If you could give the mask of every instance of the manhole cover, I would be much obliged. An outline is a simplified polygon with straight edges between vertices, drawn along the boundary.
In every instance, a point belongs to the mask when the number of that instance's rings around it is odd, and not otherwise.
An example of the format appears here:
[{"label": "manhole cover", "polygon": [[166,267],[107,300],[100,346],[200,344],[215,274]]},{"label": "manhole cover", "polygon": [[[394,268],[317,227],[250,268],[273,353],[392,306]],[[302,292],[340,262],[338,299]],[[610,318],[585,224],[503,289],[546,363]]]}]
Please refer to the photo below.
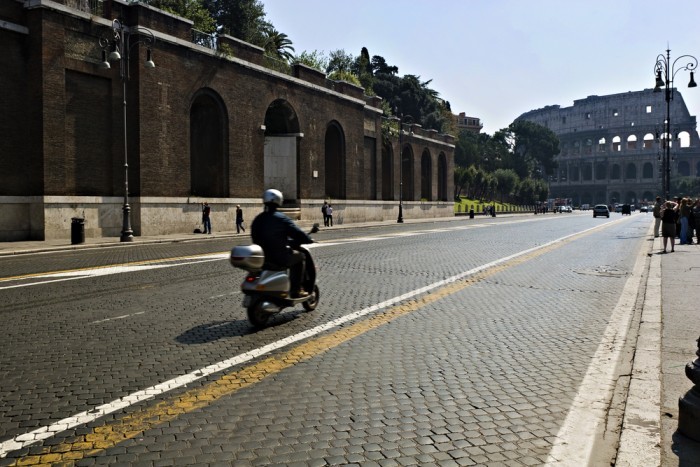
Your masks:
[{"label": "manhole cover", "polygon": [[611,277],[622,277],[627,275],[627,272],[621,270],[617,268],[608,266],[597,266],[599,267],[590,268],[574,271],[579,274],[600,276]]}]

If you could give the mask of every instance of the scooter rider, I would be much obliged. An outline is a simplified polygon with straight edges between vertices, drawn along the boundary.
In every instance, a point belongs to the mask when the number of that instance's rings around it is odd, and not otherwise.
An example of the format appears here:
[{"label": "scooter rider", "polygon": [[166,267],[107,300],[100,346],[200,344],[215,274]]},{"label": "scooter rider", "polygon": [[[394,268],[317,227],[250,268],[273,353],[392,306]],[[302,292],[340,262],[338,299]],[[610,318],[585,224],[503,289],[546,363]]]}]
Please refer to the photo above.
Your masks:
[{"label": "scooter rider", "polygon": [[290,269],[291,297],[298,298],[308,296],[308,292],[301,289],[301,283],[305,268],[305,256],[302,252],[294,250],[289,246],[289,238],[300,244],[314,243],[312,239],[304,232],[287,216],[277,210],[283,204],[283,194],[277,189],[267,189],[263,195],[264,211],[256,216],[251,225],[251,233],[252,241],[263,249],[266,261]]}]

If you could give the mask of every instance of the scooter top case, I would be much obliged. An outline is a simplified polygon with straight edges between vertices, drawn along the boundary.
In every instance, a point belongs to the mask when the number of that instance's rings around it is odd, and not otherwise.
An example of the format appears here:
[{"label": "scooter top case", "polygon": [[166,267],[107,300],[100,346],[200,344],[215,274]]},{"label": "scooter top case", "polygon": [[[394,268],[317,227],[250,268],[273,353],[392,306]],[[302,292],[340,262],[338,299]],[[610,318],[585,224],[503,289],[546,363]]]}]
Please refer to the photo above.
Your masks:
[{"label": "scooter top case", "polygon": [[261,271],[264,263],[264,254],[262,248],[256,244],[252,244],[250,245],[242,245],[236,246],[231,250],[230,261],[232,266],[241,269],[251,272]]}]

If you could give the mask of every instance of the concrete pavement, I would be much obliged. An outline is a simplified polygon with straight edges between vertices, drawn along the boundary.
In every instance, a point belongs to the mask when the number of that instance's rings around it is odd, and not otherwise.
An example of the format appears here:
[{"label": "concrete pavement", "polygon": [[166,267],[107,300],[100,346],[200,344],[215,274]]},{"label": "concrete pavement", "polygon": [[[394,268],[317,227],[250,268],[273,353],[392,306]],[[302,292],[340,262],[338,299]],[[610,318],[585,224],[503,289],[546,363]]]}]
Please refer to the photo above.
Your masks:
[{"label": "concrete pavement", "polygon": [[[649,229],[648,234],[650,247],[639,253],[647,256],[648,273],[642,303],[642,313],[637,336],[628,397],[623,401],[624,407],[614,407],[625,413],[616,466],[700,466],[700,444],[677,433],[678,415],[678,399],[692,387],[692,382],[685,377],[684,366],[695,359],[700,331],[698,316],[700,301],[700,245],[676,245],[674,253],[660,254],[663,248],[661,238],[654,239]],[[87,238],[84,244],[71,245],[70,239],[40,241],[0,242],[0,256],[56,251],[68,251],[78,249],[140,245],[150,243],[197,241],[207,238],[241,237],[234,232],[216,232],[212,235],[194,234],[177,234],[152,237],[135,237],[132,243],[121,243],[118,238]],[[409,223],[465,221],[462,218],[405,220]],[[393,223],[339,224],[331,229],[346,229]],[[633,329],[629,337],[635,338]]]}]

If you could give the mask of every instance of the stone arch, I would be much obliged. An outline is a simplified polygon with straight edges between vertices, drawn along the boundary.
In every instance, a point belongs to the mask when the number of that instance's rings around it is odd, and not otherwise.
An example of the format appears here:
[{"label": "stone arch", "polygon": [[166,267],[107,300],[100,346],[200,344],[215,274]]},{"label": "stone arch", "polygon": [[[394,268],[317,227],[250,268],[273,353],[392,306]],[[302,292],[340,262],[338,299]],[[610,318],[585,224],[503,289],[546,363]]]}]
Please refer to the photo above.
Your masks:
[{"label": "stone arch", "polygon": [[345,199],[346,195],[345,185],[345,137],[339,122],[333,121],[327,127],[325,137],[325,192],[327,197],[338,199]]},{"label": "stone arch", "polygon": [[690,133],[687,131],[681,131],[678,135],[679,145],[681,148],[685,148],[690,146]]},{"label": "stone arch", "polygon": [[569,176],[571,181],[579,181],[580,177],[580,170],[578,166],[571,166],[569,172],[570,172]]},{"label": "stone arch", "polygon": [[228,132],[229,120],[223,100],[218,93],[208,88],[203,88],[194,95],[189,109],[190,125],[190,190],[192,195],[203,197],[229,197],[229,192],[229,136]]},{"label": "stone arch", "polygon": [[592,153],[593,141],[589,138],[585,140],[584,154],[590,154]]},{"label": "stone arch", "polygon": [[447,186],[447,159],[445,153],[441,152],[438,158],[438,180],[437,178],[438,187],[437,185],[438,190],[437,195],[439,201],[448,201]]},{"label": "stone arch", "polygon": [[285,205],[296,205],[300,196],[298,183],[299,166],[298,162],[299,144],[301,136],[298,117],[296,111],[289,102],[283,99],[276,99],[267,108],[264,121],[265,129],[265,135],[263,167],[264,187],[269,188],[273,187],[283,192]]},{"label": "stone arch", "polygon": [[652,192],[648,191],[644,191],[646,192],[643,192],[642,199],[644,202],[650,202],[654,201],[655,197],[655,196]]},{"label": "stone arch", "polygon": [[421,200],[432,201],[432,158],[429,149],[425,148],[421,156],[421,170],[420,174],[421,180],[421,187],[420,198]]},{"label": "stone arch", "polygon": [[690,175],[690,165],[688,161],[679,161],[678,164],[678,176],[689,177]]},{"label": "stone arch", "polygon": [[631,179],[633,180],[637,178],[637,168],[635,164],[633,163],[628,163],[625,169],[625,179]]},{"label": "stone arch", "polygon": [[643,164],[642,174],[642,178],[645,179],[652,179],[654,174],[653,167],[652,163],[648,162],[647,162]]},{"label": "stone arch", "polygon": [[627,139],[627,148],[628,150],[632,150],[637,149],[637,139],[636,135],[630,135]]},{"label": "stone arch", "polygon": [[636,204],[637,200],[636,192],[632,191],[628,191],[625,196],[624,200],[625,204]]},{"label": "stone arch", "polygon": [[[616,191],[612,191],[614,192],[611,192],[609,196],[610,196],[608,203],[610,204],[621,203],[621,197],[619,192]],[[607,201],[603,201],[601,202],[605,202]]]},{"label": "stone arch", "polygon": [[607,177],[607,164],[603,162],[597,162],[595,168],[595,179],[598,180],[605,180]]},{"label": "stone arch", "polygon": [[414,179],[413,163],[414,157],[412,146],[405,142],[401,152],[400,162],[401,166],[401,184],[400,188],[402,200],[408,200],[412,201],[415,200]]},{"label": "stone arch", "polygon": [[381,184],[382,200],[391,200],[395,199],[394,196],[393,182],[394,178],[393,161],[393,156],[394,148],[390,142],[386,141],[382,146],[381,177]]},{"label": "stone arch", "polygon": [[612,140],[612,151],[615,152],[620,152],[621,150],[621,140],[620,136],[614,136]]},{"label": "stone arch", "polygon": [[592,170],[592,165],[589,163],[585,163],[582,168],[582,180],[585,181],[591,181],[593,177]]},{"label": "stone arch", "polygon": [[610,178],[612,180],[619,180],[621,177],[621,169],[619,164],[613,164],[611,171]]},{"label": "stone arch", "polygon": [[654,134],[648,133],[644,135],[643,144],[643,149],[653,149],[653,145],[655,138]]},{"label": "stone arch", "polygon": [[598,141],[598,152],[606,152],[607,148],[607,145],[605,137],[601,137]]}]

